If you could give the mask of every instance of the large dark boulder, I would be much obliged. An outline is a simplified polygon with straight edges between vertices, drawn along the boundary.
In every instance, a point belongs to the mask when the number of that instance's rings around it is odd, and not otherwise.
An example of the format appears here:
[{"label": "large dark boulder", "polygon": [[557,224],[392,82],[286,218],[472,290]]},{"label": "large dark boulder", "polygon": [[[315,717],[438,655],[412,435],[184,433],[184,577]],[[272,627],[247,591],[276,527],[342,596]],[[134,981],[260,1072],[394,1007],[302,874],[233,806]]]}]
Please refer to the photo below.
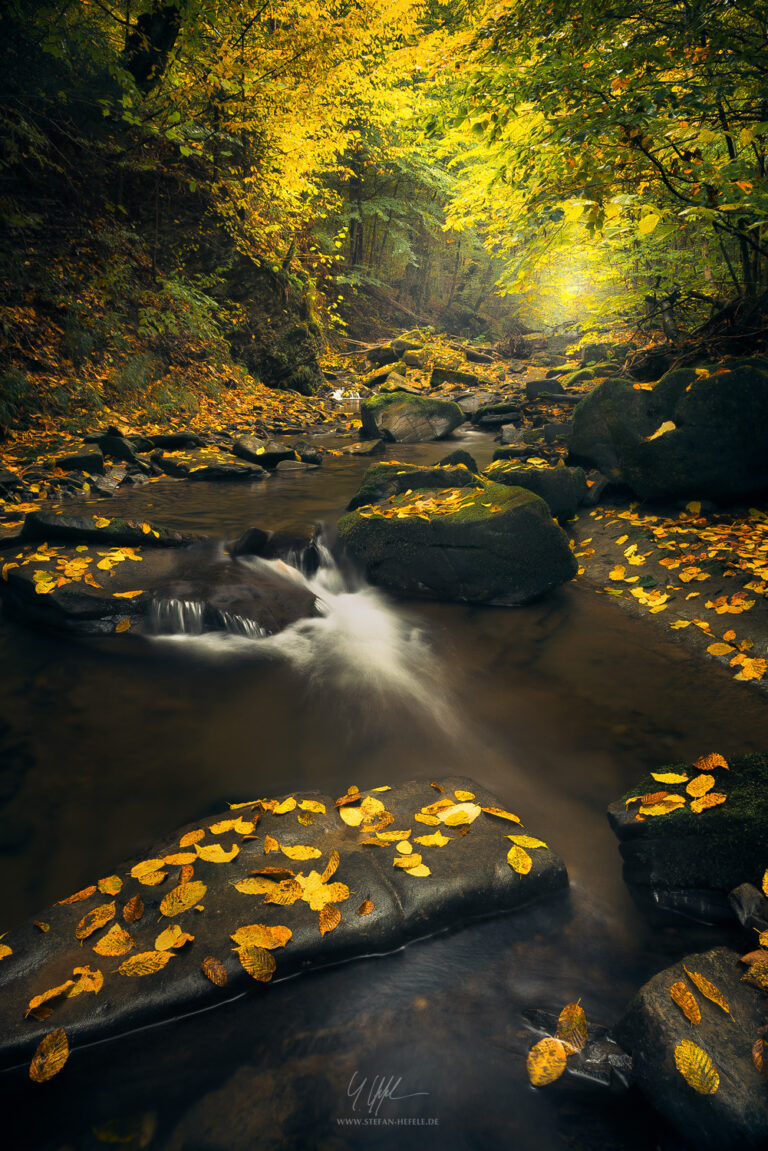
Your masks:
[{"label": "large dark boulder", "polygon": [[[414,940],[486,915],[507,911],[562,890],[568,883],[564,862],[546,846],[517,848],[515,869],[508,860],[511,836],[522,832],[515,811],[503,816],[504,804],[470,779],[453,777],[431,784],[425,780],[350,794],[339,808],[333,797],[314,792],[249,803],[182,827],[139,857],[117,867],[114,875],[80,892],[81,898],[56,904],[2,937],[7,952],[0,966],[2,1038],[0,1056],[3,1068],[28,1060],[46,1033],[63,1027],[73,1048],[226,1002],[244,991],[264,992],[264,984],[354,958],[391,952]],[[84,966],[103,975],[103,986],[88,993],[52,998],[49,1017],[24,1016],[33,997],[62,984]],[[159,969],[141,974],[120,973],[119,966],[137,956],[149,956]],[[159,935],[170,927],[189,935],[176,949]],[[87,934],[77,926],[88,916],[103,925]],[[250,928],[252,950],[240,950],[243,933]],[[418,871],[401,866],[410,855]],[[400,829],[400,841],[392,841],[391,829]]]},{"label": "large dark boulder", "polygon": [[546,501],[554,518],[564,521],[573,517],[577,509],[586,499],[588,490],[584,470],[576,467],[555,467],[531,465],[507,458],[495,459],[483,475],[494,482],[523,488],[534,493]]},{"label": "large dark boulder", "polygon": [[[765,994],[742,980],[745,969],[739,962],[738,954],[726,948],[716,948],[706,952],[688,956],[653,977],[637,993],[614,1031],[616,1039],[632,1057],[635,1082],[647,1097],[649,1102],[673,1124],[691,1147],[728,1151],[744,1148],[765,1148],[768,1144],[768,1114],[765,1078],[753,1063],[752,1050],[764,1024],[768,1003]],[[689,1084],[677,1065],[687,1043],[693,1043],[709,1056],[717,1076],[707,1085],[716,1089],[702,1094]],[[700,1022],[690,1023],[669,993],[675,984],[682,984],[692,996],[700,1014]],[[729,1008],[728,1013],[701,993],[687,972],[696,973],[713,984]]]},{"label": "large dark boulder", "polygon": [[[646,889],[655,901],[670,906],[700,903],[716,915],[718,906],[728,915],[728,892],[745,882],[759,885],[766,866],[766,845],[768,841],[768,756],[754,754],[728,759],[728,770],[718,766],[703,772],[691,764],[678,764],[660,768],[656,775],[676,774],[687,778],[679,783],[665,783],[649,775],[608,810],[609,821],[619,840],[626,882]],[[725,801],[697,812],[692,805],[696,801],[685,789],[703,774],[714,778],[708,793],[727,796]],[[639,797],[653,796],[662,791],[685,801],[668,813],[644,815]]]},{"label": "large dark boulder", "polygon": [[511,605],[527,603],[575,576],[577,567],[565,533],[555,523],[545,502],[533,493],[492,483],[481,483],[471,476],[467,485],[448,492],[424,488],[388,498],[387,502],[354,510],[339,521],[339,537],[350,555],[364,567],[369,580],[401,594],[436,599]]},{"label": "large dark boulder", "polygon": [[609,378],[576,407],[569,445],[573,459],[597,467],[611,478],[627,484],[642,498],[705,498],[727,501],[765,490],[768,484],[768,360],[733,360],[703,369],[684,369],[668,373],[651,391],[638,390],[629,382]]},{"label": "large dark boulder", "polygon": [[381,503],[398,494],[415,489],[424,490],[453,488],[468,486],[473,482],[474,474],[463,461],[454,464],[444,463],[420,467],[393,461],[374,465],[366,470],[362,478],[361,485],[346,507],[350,512],[362,506]]},{"label": "large dark boulder", "polygon": [[292,447],[279,441],[252,436],[245,436],[240,438],[234,443],[232,451],[237,456],[247,461],[269,469],[274,468],[283,460],[297,460],[297,451]]},{"label": "large dark boulder", "polygon": [[389,441],[409,443],[443,439],[466,420],[465,415],[455,403],[440,399],[417,396],[399,390],[390,394],[380,394],[360,403],[363,435],[369,438],[379,438]]}]

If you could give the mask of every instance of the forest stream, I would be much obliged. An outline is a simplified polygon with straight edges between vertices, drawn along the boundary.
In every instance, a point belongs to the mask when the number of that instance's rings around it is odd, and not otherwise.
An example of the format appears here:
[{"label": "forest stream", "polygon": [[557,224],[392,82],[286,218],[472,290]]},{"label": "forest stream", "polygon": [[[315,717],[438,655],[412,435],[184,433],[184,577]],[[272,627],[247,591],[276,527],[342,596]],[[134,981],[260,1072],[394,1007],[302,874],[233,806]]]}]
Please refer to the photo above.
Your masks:
[{"label": "forest stream", "polygon": [[[681,1146],[638,1094],[612,1094],[567,1077],[546,1093],[529,1087],[524,1057],[534,1037],[522,1013],[580,1000],[591,1022],[611,1025],[644,979],[685,954],[734,941],[735,931],[641,912],[623,882],[620,857],[604,809],[646,771],[716,750],[741,753],[768,747],[768,718],[762,697],[734,683],[727,669],[696,658],[648,620],[635,619],[576,583],[543,601],[515,609],[395,601],[338,570],[327,556],[313,583],[324,613],[270,639],[188,634],[75,641],[2,623],[3,757],[10,767],[0,832],[4,924],[10,926],[136,854],[176,825],[221,810],[228,802],[312,787],[340,795],[351,782],[363,787],[461,773],[490,788],[566,860],[571,882],[568,892],[542,904],[411,945],[402,951],[275,984],[206,1012],[72,1052],[69,1072],[47,1086],[45,1107],[23,1068],[3,1076],[5,1145],[53,1151],[123,1145],[171,1150],[390,1147],[409,1147],[627,1149]],[[114,497],[109,514],[145,517],[168,527],[231,538],[253,525],[289,531],[314,523],[335,524],[367,465],[366,459],[329,456],[320,471],[274,476],[267,485],[161,482]],[[384,457],[431,463],[445,452],[436,444],[398,445]],[[491,436],[473,430],[455,437],[485,467],[493,447]],[[374,1104],[368,1100],[378,1077],[394,1087]]]}]

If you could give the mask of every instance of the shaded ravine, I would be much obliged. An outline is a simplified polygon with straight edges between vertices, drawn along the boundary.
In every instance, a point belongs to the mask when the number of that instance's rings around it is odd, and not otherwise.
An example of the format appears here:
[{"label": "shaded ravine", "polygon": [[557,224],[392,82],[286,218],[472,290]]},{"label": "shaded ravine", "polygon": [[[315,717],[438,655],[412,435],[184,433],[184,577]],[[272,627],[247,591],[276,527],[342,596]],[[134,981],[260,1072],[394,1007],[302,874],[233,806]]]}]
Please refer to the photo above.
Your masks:
[{"label": "shaded ravine", "polygon": [[[461,771],[494,790],[567,860],[573,887],[563,899],[410,947],[404,952],[270,987],[206,1015],[73,1054],[65,1073],[41,1090],[15,1075],[2,1081],[11,1146],[100,1148],[93,1127],[118,1118],[156,1132],[148,1147],[166,1150],[410,1146],[555,1148],[674,1147],[641,1100],[596,1095],[567,1081],[539,1093],[527,1087],[523,1057],[532,1039],[520,1012],[535,1006],[553,1009],[580,996],[591,1020],[611,1023],[640,982],[680,954],[729,938],[728,932],[681,921],[651,923],[634,905],[622,882],[619,856],[603,809],[649,767],[717,749],[726,754],[768,747],[766,701],[711,664],[698,662],[661,634],[574,585],[539,604],[513,610],[389,602],[381,593],[337,584],[330,568],[324,573],[327,615],[285,633],[251,656],[247,640],[135,639],[78,644],[1,625],[3,709],[0,749],[8,768],[0,834],[3,923],[12,923],[92,880],[172,827],[241,798],[316,786],[331,791]],[[283,529],[337,517],[366,463],[342,459],[311,475],[274,480],[253,491],[211,485],[157,484],[110,504],[169,524],[230,536],[255,523]],[[403,1077],[398,1094],[430,1093],[380,1107],[378,1117],[439,1121],[393,1128],[338,1122],[367,1116],[347,1093],[351,1075]],[[392,451],[396,458],[438,459],[440,444]],[[491,444],[475,435],[471,448]]]}]

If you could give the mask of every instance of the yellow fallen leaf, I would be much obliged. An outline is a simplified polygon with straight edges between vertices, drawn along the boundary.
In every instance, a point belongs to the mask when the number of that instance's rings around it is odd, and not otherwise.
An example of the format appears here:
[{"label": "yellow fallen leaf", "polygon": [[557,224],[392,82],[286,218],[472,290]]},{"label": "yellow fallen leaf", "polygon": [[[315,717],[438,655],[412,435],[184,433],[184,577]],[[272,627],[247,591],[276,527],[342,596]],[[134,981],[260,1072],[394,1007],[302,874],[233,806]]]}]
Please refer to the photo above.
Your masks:
[{"label": "yellow fallen leaf", "polygon": [[150,951],[135,954],[119,965],[118,972],[122,975],[132,977],[140,977],[156,973],[166,966],[173,956],[171,951]]},{"label": "yellow fallen leaf", "polygon": [[691,1024],[698,1025],[701,1021],[701,1012],[695,998],[685,983],[681,981],[677,981],[670,988],[670,996],[673,1001],[680,1009]]},{"label": "yellow fallen leaf", "polygon": [[728,1004],[716,986],[705,977],[698,972],[689,970],[683,964],[683,969],[687,975],[695,985],[701,994],[721,1008],[725,1012],[730,1014],[730,1009]]},{"label": "yellow fallen leaf", "polygon": [[279,925],[271,926],[264,924],[253,924],[240,927],[231,935],[232,940],[239,946],[248,946],[253,945],[271,950],[285,946],[293,935],[292,930],[286,926]]},{"label": "yellow fallen leaf", "polygon": [[99,529],[108,527],[111,523],[111,519],[102,517],[94,517],[94,526]]},{"label": "yellow fallen leaf", "polygon": [[115,633],[123,633],[130,629],[131,625],[131,622],[129,618],[126,617],[119,620],[115,627]]},{"label": "yellow fallen leaf", "polygon": [[221,961],[211,956],[207,956],[201,964],[201,969],[208,979],[217,986],[221,987],[226,985],[228,981],[226,969]]},{"label": "yellow fallen leaf", "polygon": [[5,944],[0,944],[0,960],[4,959],[13,954],[12,948]]},{"label": "yellow fallen leaf", "polygon": [[494,807],[483,807],[481,810],[487,814],[518,823],[521,823],[520,818],[514,814],[502,809]]},{"label": "yellow fallen leaf", "polygon": [[30,1065],[29,1073],[30,1079],[34,1082],[41,1083],[47,1081],[61,1071],[69,1056],[69,1046],[67,1037],[64,1029],[59,1028],[46,1035],[37,1047]]},{"label": "yellow fallen leaf", "polygon": [[202,847],[195,843],[195,851],[198,858],[206,862],[221,863],[227,863],[233,860],[240,852],[240,848],[237,844],[233,844],[228,852],[219,844],[215,844]]},{"label": "yellow fallen leaf", "polygon": [[194,881],[190,883],[181,884],[166,894],[160,904],[159,910],[162,915],[170,918],[182,914],[201,902],[207,890],[207,886],[200,881]]},{"label": "yellow fallen leaf", "polygon": [[518,846],[526,849],[547,848],[548,846],[544,841],[527,835],[519,834],[505,836],[505,837]]},{"label": "yellow fallen leaf", "polygon": [[341,819],[350,827],[358,827],[363,821],[363,811],[358,807],[354,807],[346,805],[338,809],[338,813]]},{"label": "yellow fallen leaf", "polygon": [[690,795],[696,798],[703,796],[714,787],[715,781],[714,776],[707,774],[700,774],[688,783],[685,790]]},{"label": "yellow fallen leaf", "polygon": [[362,917],[369,915],[375,908],[374,903],[368,898],[366,898],[357,910],[357,914]]},{"label": "yellow fallen leaf", "polygon": [[143,589],[135,590],[120,592],[113,592],[113,598],[121,598],[132,599],[143,594]]},{"label": "yellow fallen leaf", "polygon": [[559,1015],[555,1038],[563,1043],[567,1049],[576,1052],[583,1050],[588,1040],[588,1028],[585,1014],[579,1003],[571,1003],[565,1006]]},{"label": "yellow fallen leaf", "polygon": [[698,770],[704,772],[710,772],[717,768],[729,769],[729,765],[722,755],[715,753],[711,753],[701,757],[693,763],[693,767]]},{"label": "yellow fallen leaf", "polygon": [[441,847],[446,845],[452,841],[451,837],[444,836],[439,830],[431,834],[417,837],[416,836],[414,842],[422,846],[432,846]]},{"label": "yellow fallen leaf", "polygon": [[323,854],[318,848],[307,845],[296,845],[292,846],[280,845],[280,851],[289,858],[293,860],[301,861],[318,858]]},{"label": "yellow fallen leaf", "polygon": [[431,875],[431,869],[425,864],[422,863],[406,869],[406,874],[412,877],[427,877]]},{"label": "yellow fallen leaf", "polygon": [[321,910],[319,916],[319,928],[322,936],[324,936],[329,932],[335,930],[338,926],[341,920],[341,913],[338,907],[331,904],[326,904]]},{"label": "yellow fallen leaf", "polygon": [[127,953],[135,946],[135,942],[131,936],[119,923],[115,923],[93,946],[93,950],[98,954],[104,956],[119,956]]},{"label": "yellow fallen leaf", "polygon": [[75,935],[78,940],[84,940],[115,917],[116,904],[112,902],[97,907],[85,915],[78,924],[75,931]]},{"label": "yellow fallen leaf", "polygon": [[143,885],[150,886],[157,886],[164,882],[167,877],[167,872],[157,870],[148,874],[144,874],[138,878],[138,882]]},{"label": "yellow fallen leaf", "polygon": [[455,797],[458,802],[467,802],[475,800],[475,795],[471,792],[460,790],[455,790],[454,793]]},{"label": "yellow fallen leaf", "polygon": [[314,800],[303,800],[299,802],[298,806],[301,810],[318,814],[326,814],[326,807],[322,802]]},{"label": "yellow fallen leaf", "polygon": [[565,1045],[558,1038],[544,1038],[535,1044],[529,1052],[526,1063],[529,1079],[532,1085],[538,1087],[547,1085],[557,1080],[563,1073],[566,1067],[567,1055]]},{"label": "yellow fallen leaf", "polygon": [[193,863],[198,858],[194,852],[179,852],[165,857],[163,863],[167,866],[185,866]]},{"label": "yellow fallen leaf", "polygon": [[172,949],[179,949],[187,943],[194,941],[194,936],[183,931],[181,927],[177,924],[172,924],[167,927],[157,936],[154,946],[156,951],[164,951]]},{"label": "yellow fallen leaf", "polygon": [[652,817],[665,815],[675,811],[684,806],[686,802],[684,796],[670,795],[665,798],[651,804],[642,804],[639,810],[639,814]]},{"label": "yellow fallen leaf", "polygon": [[276,962],[268,949],[254,945],[246,945],[235,949],[243,967],[250,976],[261,983],[270,981],[276,969]]},{"label": "yellow fallen leaf", "polygon": [[651,775],[655,781],[666,784],[675,784],[686,783],[690,778],[687,774],[670,772],[666,773],[656,773],[652,772]]},{"label": "yellow fallen leaf", "polygon": [[292,811],[296,808],[297,804],[296,798],[292,796],[287,798],[273,808],[273,813],[276,815],[280,815],[288,813]]},{"label": "yellow fallen leaf", "polygon": [[523,848],[515,844],[509,850],[507,857],[507,861],[511,868],[519,874],[524,875],[530,872],[532,865],[532,858]]},{"label": "yellow fallen leaf", "polygon": [[675,1063],[678,1070],[692,1088],[700,1094],[706,1095],[715,1093],[719,1086],[719,1075],[709,1055],[700,1047],[691,1041],[686,1039],[677,1044],[674,1050]]},{"label": "yellow fallen leaf", "polygon": [[116,895],[121,891],[123,884],[122,879],[116,875],[111,875],[98,881],[98,890],[104,894],[112,895]]}]

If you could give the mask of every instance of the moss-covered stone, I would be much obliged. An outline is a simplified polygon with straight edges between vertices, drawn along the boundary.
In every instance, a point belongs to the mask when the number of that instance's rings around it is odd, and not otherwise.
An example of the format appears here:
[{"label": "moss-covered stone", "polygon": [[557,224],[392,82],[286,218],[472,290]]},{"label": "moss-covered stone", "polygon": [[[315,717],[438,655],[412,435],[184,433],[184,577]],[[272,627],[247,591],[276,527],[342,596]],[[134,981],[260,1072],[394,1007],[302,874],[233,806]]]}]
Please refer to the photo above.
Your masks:
[{"label": "moss-covered stone", "polygon": [[393,496],[411,489],[425,490],[469,486],[475,477],[464,464],[448,465],[439,464],[423,467],[397,462],[378,463],[365,471],[361,486],[347,505],[350,511],[366,505],[378,504]]},{"label": "moss-covered stone", "polygon": [[560,521],[572,518],[578,507],[586,498],[588,490],[584,470],[577,467],[539,467],[508,458],[495,460],[484,473],[487,478],[495,482],[524,488],[540,496],[548,505],[553,516]]},{"label": "moss-covered stone", "polygon": [[[759,885],[768,862],[768,755],[753,754],[729,760],[730,770],[716,769],[714,790],[727,795],[726,802],[698,813],[691,810],[685,784],[667,785],[647,776],[608,809],[609,822],[620,841],[620,850],[625,862],[625,876],[628,881],[658,890],[708,890],[726,894],[741,883],[747,882]],[[667,791],[685,796],[687,805],[671,813],[637,820],[638,803],[625,806],[630,797],[660,792]],[[697,776],[699,771],[688,764],[678,764],[659,768],[659,773],[672,772]]]},{"label": "moss-covered stone", "polygon": [[488,482],[475,483],[473,477],[469,485],[447,493],[424,488],[388,498],[387,502],[350,512],[338,522],[339,535],[349,554],[363,566],[370,581],[409,596],[462,601],[514,605],[535,599],[576,574],[576,565],[566,536],[553,520],[545,502],[529,491]]},{"label": "moss-covered stone", "polygon": [[444,438],[466,420],[465,415],[455,403],[441,399],[414,395],[409,392],[398,391],[390,394],[380,394],[363,401],[361,405],[362,428],[365,436],[397,442],[420,442]]}]

